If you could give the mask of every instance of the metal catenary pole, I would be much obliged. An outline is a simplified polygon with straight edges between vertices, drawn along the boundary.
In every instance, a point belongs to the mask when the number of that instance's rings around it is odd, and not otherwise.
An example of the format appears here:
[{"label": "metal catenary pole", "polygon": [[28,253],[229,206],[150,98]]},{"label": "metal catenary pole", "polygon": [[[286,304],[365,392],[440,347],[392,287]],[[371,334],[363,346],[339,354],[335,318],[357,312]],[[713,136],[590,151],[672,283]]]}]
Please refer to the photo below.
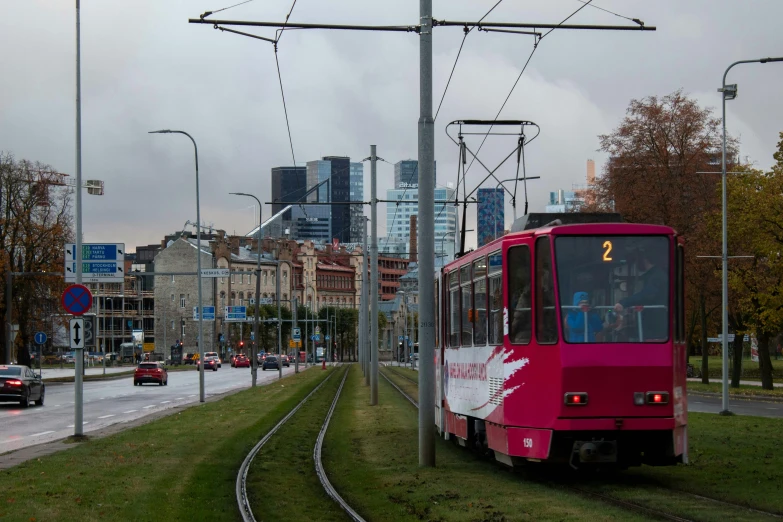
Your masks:
[{"label": "metal catenary pole", "polygon": [[371,267],[370,286],[370,305],[371,341],[370,358],[371,362],[370,375],[370,405],[378,405],[378,314],[378,255],[377,232],[377,166],[376,145],[371,145],[371,228],[370,261]]},{"label": "metal catenary pole", "polygon": [[277,259],[276,293],[277,308],[278,348],[277,353],[279,354],[278,359],[279,379],[282,379],[282,328],[281,305],[281,279],[282,273],[280,268],[281,266],[281,261]]},{"label": "metal catenary pole", "polygon": [[[82,170],[81,137],[81,92],[80,57],[80,0],[76,0],[76,187],[75,191],[76,195],[75,209],[76,217],[76,261],[75,280],[77,284],[82,284]],[[84,367],[83,350],[75,350],[75,412],[74,435],[80,437],[83,433],[83,373]]]},{"label": "metal catenary pole", "polygon": [[[298,298],[293,296],[292,313],[292,319],[293,321],[292,328],[298,328],[298,320],[297,316],[298,310]],[[298,346],[296,342],[294,342],[294,363],[295,373],[299,373],[299,350]],[[300,336],[301,339],[301,333]]]},{"label": "metal catenary pole", "polygon": [[432,42],[433,38],[432,17],[432,0],[420,0],[420,111],[418,141],[419,199],[418,219],[420,224],[419,233],[419,263],[418,286],[420,290],[419,301],[419,350],[420,354],[419,387],[419,466],[435,466],[435,433],[433,429],[435,396],[434,373],[434,272],[434,124],[432,116]]},{"label": "metal catenary pole", "polygon": [[367,218],[363,218],[363,252],[362,285],[361,308],[362,315],[361,320],[361,331],[362,335],[361,342],[361,350],[363,358],[363,368],[365,379],[365,384],[369,386],[369,380],[368,357],[369,353],[368,348],[368,334],[369,330],[368,311],[368,296],[369,292],[368,285],[368,269],[369,265],[368,261],[369,257],[367,231]]}]

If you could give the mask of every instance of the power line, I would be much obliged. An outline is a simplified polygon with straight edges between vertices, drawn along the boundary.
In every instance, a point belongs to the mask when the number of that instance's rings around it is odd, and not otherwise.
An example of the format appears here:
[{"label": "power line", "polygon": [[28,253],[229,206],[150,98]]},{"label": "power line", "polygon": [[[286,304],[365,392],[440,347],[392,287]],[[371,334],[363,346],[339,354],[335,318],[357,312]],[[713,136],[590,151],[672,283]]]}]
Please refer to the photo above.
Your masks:
[{"label": "power line", "polygon": [[213,11],[207,11],[200,16],[202,20],[203,19],[210,15],[236,7],[253,1],[255,0],[246,0],[244,1],[236,4],[223,8]]},{"label": "power line", "polygon": [[292,153],[293,165],[296,166],[296,162],[295,157],[294,150],[291,133],[284,92],[278,57],[278,52],[277,43],[275,43],[274,50],[275,54],[275,58],[281,93],[285,116],[286,123],[288,134],[291,151]]},{"label": "power line", "polygon": [[279,30],[279,34],[277,35],[276,40],[278,43],[282,35],[285,30],[288,23],[288,21],[291,15],[296,4],[297,0],[293,0],[293,2],[289,11],[287,15],[286,16],[285,21],[283,27]]},{"label": "power line", "polygon": [[640,19],[636,18],[631,18],[614,12],[609,10],[590,3],[589,1],[581,0],[575,0],[586,5],[590,4],[590,6],[594,8],[608,13],[618,17],[623,18],[627,20],[632,21],[644,27],[644,23]]},{"label": "power line", "polygon": [[[469,28],[465,25],[463,38],[461,43],[454,63],[446,85],[434,117],[433,121],[437,120],[438,115],[444,100],[459,59],[466,39],[468,35],[473,29],[474,27]],[[504,0],[499,0],[478,22],[479,24]]]}]

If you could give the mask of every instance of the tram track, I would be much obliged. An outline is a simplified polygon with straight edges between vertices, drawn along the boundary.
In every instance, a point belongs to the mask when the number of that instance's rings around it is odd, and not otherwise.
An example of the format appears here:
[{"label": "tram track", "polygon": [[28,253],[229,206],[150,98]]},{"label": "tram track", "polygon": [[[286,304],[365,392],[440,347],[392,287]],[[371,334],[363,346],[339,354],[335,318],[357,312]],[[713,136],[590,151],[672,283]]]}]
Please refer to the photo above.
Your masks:
[{"label": "tram track", "polygon": [[[256,522],[248,493],[248,473],[255,458],[269,441],[332,377],[337,371],[331,373],[312,390],[277,423],[248,453],[238,470],[235,489],[236,498],[240,513],[244,522]],[[345,369],[339,386],[332,401],[331,405],[321,426],[314,448],[313,453],[315,464],[315,472],[322,486],[326,492],[352,520],[365,522],[337,492],[328,480],[321,458],[324,437],[338,401],[350,368],[350,364]]]},{"label": "tram track", "polygon": [[[667,511],[650,507],[642,504],[623,499],[589,488],[579,487],[566,484],[555,483],[548,480],[540,482],[554,488],[565,490],[584,497],[593,498],[602,502],[633,512],[661,519],[681,522],[699,520],[698,518],[690,518]],[[704,503],[718,504],[755,515],[769,517],[775,519],[783,519],[783,515],[758,509],[743,505],[675,489],[659,485],[663,489],[695,500]],[[418,409],[418,403],[399,386],[395,383],[383,372],[379,372],[381,376],[407,400]],[[411,382],[416,382],[397,371],[391,370],[386,366],[388,372]]]}]

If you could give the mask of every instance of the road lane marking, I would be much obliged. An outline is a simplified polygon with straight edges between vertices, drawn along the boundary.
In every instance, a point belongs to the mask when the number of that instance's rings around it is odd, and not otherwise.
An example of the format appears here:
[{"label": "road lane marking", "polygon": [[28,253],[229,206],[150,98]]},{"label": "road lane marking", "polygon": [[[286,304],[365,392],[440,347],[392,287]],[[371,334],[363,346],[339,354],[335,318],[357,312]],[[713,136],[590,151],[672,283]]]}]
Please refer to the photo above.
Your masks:
[{"label": "road lane marking", "polygon": [[149,406],[145,406],[144,409],[147,409],[155,407],[155,405],[147,405]]},{"label": "road lane marking", "polygon": [[99,416],[98,419],[104,419],[109,418],[115,416],[114,414],[108,414],[110,415]]},{"label": "road lane marking", "polygon": [[161,404],[164,404],[169,403],[172,401],[162,401]]},{"label": "road lane marking", "polygon": [[191,394],[193,395],[188,395],[188,397],[196,397],[196,394]]},{"label": "road lane marking", "polygon": [[183,400],[183,397],[178,397],[180,398],[176,398],[175,400]]},{"label": "road lane marking", "polygon": [[[68,425],[67,428],[74,428],[75,425]],[[84,423],[83,421],[83,425],[89,424],[89,421],[85,421]]]},{"label": "road lane marking", "polygon": [[139,411],[137,410],[131,410],[123,412],[123,414],[128,414]]},{"label": "road lane marking", "polygon": [[777,410],[778,408],[771,407],[767,407],[766,409],[771,410]]},{"label": "road lane marking", "polygon": [[46,432],[42,432],[30,435],[30,437],[36,437],[46,435],[52,433],[54,433],[54,431],[44,431]]}]

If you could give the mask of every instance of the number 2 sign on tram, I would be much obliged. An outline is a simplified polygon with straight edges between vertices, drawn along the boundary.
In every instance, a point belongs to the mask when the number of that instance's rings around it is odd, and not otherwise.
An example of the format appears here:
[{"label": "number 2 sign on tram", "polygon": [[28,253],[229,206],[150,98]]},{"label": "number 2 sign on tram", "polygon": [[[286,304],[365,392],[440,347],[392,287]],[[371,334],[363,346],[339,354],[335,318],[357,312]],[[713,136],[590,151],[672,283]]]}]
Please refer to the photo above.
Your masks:
[{"label": "number 2 sign on tram", "polygon": [[65,311],[73,315],[82,315],[87,312],[88,312],[92,304],[92,295],[90,291],[86,286],[79,284],[73,284],[66,288],[62,295],[61,301]]}]

